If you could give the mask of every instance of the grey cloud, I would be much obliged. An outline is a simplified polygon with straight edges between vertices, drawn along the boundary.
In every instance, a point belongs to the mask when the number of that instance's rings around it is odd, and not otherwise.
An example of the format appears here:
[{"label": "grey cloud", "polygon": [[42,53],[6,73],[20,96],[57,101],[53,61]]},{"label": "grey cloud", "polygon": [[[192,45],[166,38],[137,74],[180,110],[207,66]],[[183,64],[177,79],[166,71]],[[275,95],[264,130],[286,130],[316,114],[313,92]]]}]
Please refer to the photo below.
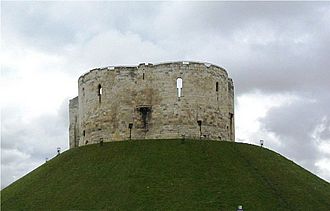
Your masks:
[{"label": "grey cloud", "polygon": [[323,140],[330,140],[330,120],[328,119],[327,119],[325,124],[325,128],[320,134],[320,138]]},{"label": "grey cloud", "polygon": [[131,2],[127,3],[119,2],[32,2],[3,2],[1,7],[2,17],[2,33],[5,40],[10,40],[12,35],[17,35],[32,47],[34,47],[49,51],[61,52],[63,47],[66,47],[81,41],[86,42],[96,34],[111,28],[121,31],[130,31],[127,27],[131,25],[131,22],[136,20],[136,16],[140,17],[146,20],[145,15],[156,12],[157,10],[153,3],[137,3]]},{"label": "grey cloud", "polygon": [[66,24],[62,24],[60,21],[53,19],[49,18],[48,10],[44,8],[47,3],[43,2],[7,2],[2,4],[2,28],[3,32],[4,40],[10,42],[11,36],[16,35],[20,35],[20,38],[24,38],[26,42],[32,46],[37,47],[44,49],[52,49],[56,47],[60,43],[72,42],[74,37],[74,33],[73,28]]},{"label": "grey cloud", "polygon": [[328,57],[330,50],[328,39],[330,35],[329,23],[330,19],[325,15],[330,9],[329,3],[315,3],[310,2],[299,4],[295,2],[232,2],[192,3],[172,3],[166,4],[150,26],[158,40],[157,44],[167,51],[178,52],[177,56],[185,59],[195,58],[199,60],[204,59],[224,66],[234,78],[237,93],[239,94],[256,89],[261,89],[268,92],[279,92],[309,89],[316,86],[325,88],[329,88],[328,78],[330,78],[330,72],[327,68],[330,64]]},{"label": "grey cloud", "polygon": [[3,154],[1,162],[6,165],[10,165],[14,163],[15,163],[16,160],[21,160],[30,158],[28,157],[30,156],[16,149],[9,149],[11,150],[2,149],[2,154]]},{"label": "grey cloud", "polygon": [[[261,119],[262,127],[268,131],[275,133],[277,137],[281,140],[281,144],[276,150],[293,159],[314,172],[318,171],[317,167],[315,164],[320,158],[329,156],[321,152],[319,147],[320,143],[329,141],[330,122],[328,121],[330,118],[330,113],[328,109],[330,102],[329,96],[322,96],[316,99],[304,96],[305,97],[291,104],[271,109],[267,115],[267,116]],[[312,136],[316,128],[322,124],[325,129],[321,132],[320,137],[314,137]],[[321,120],[326,119],[326,121]]]},{"label": "grey cloud", "polygon": [[[44,45],[43,50],[58,49],[58,53],[67,53],[69,59],[82,63],[89,62],[83,67],[92,68],[99,65],[103,66],[122,63],[138,63],[144,61],[157,62],[167,60],[178,60],[189,59],[206,60],[223,66],[228,69],[235,80],[237,94],[256,89],[273,92],[289,91],[315,85],[328,84],[326,80],[330,75],[326,68],[330,63],[327,57],[330,53],[330,47],[327,40],[330,36],[329,17],[325,15],[330,9],[329,3],[307,2],[302,3],[292,2],[176,2],[165,3],[109,2],[88,2],[82,3],[68,2],[28,2],[22,3],[6,2],[3,7],[4,31],[8,28],[18,33],[33,46]],[[273,37],[270,42],[263,44],[258,41],[269,40],[269,36]],[[5,40],[11,34],[4,33]],[[68,44],[73,51],[67,52]],[[250,38],[244,43],[245,35]],[[296,41],[305,37],[306,40]],[[128,51],[126,47],[134,48]],[[75,46],[85,46],[84,48]]]},{"label": "grey cloud", "polygon": [[39,165],[44,162],[46,157],[51,158],[56,154],[56,148],[60,147],[65,151],[68,147],[68,125],[67,98],[58,111],[56,115],[46,115],[44,114],[30,122],[26,122],[24,119],[24,113],[20,112],[20,108],[2,108],[2,114],[1,153],[1,163],[2,173],[1,171],[2,188],[15,180]]},{"label": "grey cloud", "polygon": [[[2,38],[9,49],[14,41],[21,41],[24,48],[34,48],[48,54],[57,54],[66,58],[67,72],[72,72],[76,77],[91,68],[103,66],[123,64],[137,64],[141,62],[151,62],[155,63],[165,61],[188,60],[206,61],[225,67],[235,82],[236,96],[243,95],[254,90],[259,90],[264,93],[292,93],[304,100],[285,106],[272,109],[261,122],[265,129],[279,136],[283,147],[276,149],[298,161],[304,162],[311,169],[315,169],[314,162],[322,155],[318,152],[317,143],[309,136],[324,116],[330,118],[329,109],[330,102],[327,92],[330,88],[330,73],[329,68],[330,42],[329,14],[330,6],[329,2],[164,2],[83,2],[3,2],[1,6],[2,18],[1,22]],[[54,153],[57,146],[67,149],[67,104],[64,103],[57,115],[42,115],[31,123],[24,123],[24,112],[18,107],[9,106],[3,109],[2,126],[2,149],[6,151],[3,165],[7,166],[5,177],[16,172],[9,167],[14,161],[23,163],[20,169],[28,169],[24,156],[30,156],[28,160],[34,165]],[[321,139],[329,137],[329,129],[320,134]],[[304,99],[313,99],[314,103]]]},{"label": "grey cloud", "polygon": [[[288,30],[293,31],[297,29],[305,29],[306,24],[311,28],[315,26],[315,23],[318,23],[319,9],[328,4],[319,3],[273,2],[210,2],[206,3],[202,2],[172,2],[167,4],[163,5],[159,15],[155,19],[153,26],[166,37],[170,36],[176,32],[181,32],[176,35],[185,35],[187,31],[189,36],[197,34],[198,35],[205,33],[213,33],[226,37],[230,37],[238,30],[248,25],[254,26],[256,22],[271,25],[277,31]],[[166,29],[172,29],[170,32]]]},{"label": "grey cloud", "polygon": [[35,159],[31,158],[21,157],[14,157],[16,158],[12,159],[10,163],[4,164],[1,165],[1,190],[9,184],[23,176],[34,169],[38,166],[42,164],[44,161],[39,161]]}]

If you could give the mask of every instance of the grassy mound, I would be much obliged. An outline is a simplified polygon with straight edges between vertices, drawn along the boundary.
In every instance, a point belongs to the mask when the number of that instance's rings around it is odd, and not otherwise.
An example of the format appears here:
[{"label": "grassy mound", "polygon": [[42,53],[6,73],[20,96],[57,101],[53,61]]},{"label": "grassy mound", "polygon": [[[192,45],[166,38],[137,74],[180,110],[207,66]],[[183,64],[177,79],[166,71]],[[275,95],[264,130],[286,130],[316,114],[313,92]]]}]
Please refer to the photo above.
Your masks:
[{"label": "grassy mound", "polygon": [[194,141],[168,140],[129,141],[106,143],[102,146],[98,145],[91,145],[69,150],[56,157],[1,191],[2,198],[1,202],[2,210],[139,210],[235,210],[238,205],[243,205],[244,210],[328,210],[330,206],[330,184],[307,171],[278,154],[264,148],[246,144],[209,141]]}]

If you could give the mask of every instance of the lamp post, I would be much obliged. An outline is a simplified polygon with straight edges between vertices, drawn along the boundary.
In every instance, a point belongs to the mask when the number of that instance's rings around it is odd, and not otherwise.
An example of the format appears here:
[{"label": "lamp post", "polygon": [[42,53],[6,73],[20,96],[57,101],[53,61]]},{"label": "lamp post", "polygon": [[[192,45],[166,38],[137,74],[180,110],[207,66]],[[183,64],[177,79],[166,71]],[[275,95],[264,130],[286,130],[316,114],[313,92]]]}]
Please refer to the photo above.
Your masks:
[{"label": "lamp post", "polygon": [[201,134],[202,136],[201,128],[202,122],[203,121],[199,120],[197,122],[199,126],[200,136],[199,134],[199,139],[201,139]]},{"label": "lamp post", "polygon": [[59,147],[57,147],[57,155],[60,155],[60,152],[61,148]]},{"label": "lamp post", "polygon": [[131,140],[131,132],[133,125],[133,123],[129,123],[130,134],[129,135],[129,140]]},{"label": "lamp post", "polygon": [[181,142],[182,143],[186,142],[185,141],[185,134],[182,134],[181,137],[182,137]]},{"label": "lamp post", "polygon": [[263,147],[264,141],[265,140],[260,140],[260,146]]}]

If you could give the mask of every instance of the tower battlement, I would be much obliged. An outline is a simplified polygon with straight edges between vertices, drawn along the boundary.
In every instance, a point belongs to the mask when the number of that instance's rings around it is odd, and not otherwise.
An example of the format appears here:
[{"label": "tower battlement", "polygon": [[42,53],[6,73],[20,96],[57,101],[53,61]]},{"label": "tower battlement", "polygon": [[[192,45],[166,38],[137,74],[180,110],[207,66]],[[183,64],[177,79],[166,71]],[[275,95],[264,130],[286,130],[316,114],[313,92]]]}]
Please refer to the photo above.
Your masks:
[{"label": "tower battlement", "polygon": [[69,104],[70,124],[69,132],[70,148],[81,146],[87,144],[97,143],[101,141],[116,141],[132,139],[171,139],[184,137],[195,139],[204,138],[218,140],[234,141],[235,137],[234,126],[234,89],[232,80],[228,76],[226,70],[218,66],[207,63],[191,62],[173,62],[157,64],[142,63],[137,66],[120,66],[99,68],[93,69],[78,78],[78,97],[72,99]]}]

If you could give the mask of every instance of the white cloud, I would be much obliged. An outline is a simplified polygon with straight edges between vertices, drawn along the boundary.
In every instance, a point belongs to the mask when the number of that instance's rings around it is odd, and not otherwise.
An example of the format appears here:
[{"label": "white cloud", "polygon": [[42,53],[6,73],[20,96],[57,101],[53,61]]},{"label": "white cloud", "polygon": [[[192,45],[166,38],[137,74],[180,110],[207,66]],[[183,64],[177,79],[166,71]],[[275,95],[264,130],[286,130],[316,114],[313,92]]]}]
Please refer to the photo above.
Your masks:
[{"label": "white cloud", "polygon": [[[273,134],[266,131],[262,128],[260,120],[267,116],[267,112],[271,109],[281,107],[281,106],[290,104],[298,99],[298,97],[294,95],[289,93],[279,94],[266,94],[259,91],[255,91],[253,92],[238,96],[236,99],[235,110],[236,120],[235,118],[236,130],[236,136],[239,141],[259,144],[259,139],[264,139],[268,141],[267,145],[272,146],[268,142],[275,144],[280,144],[280,142]],[[252,137],[255,140],[251,140]]]},{"label": "white cloud", "polygon": [[321,159],[314,164],[318,167],[318,172],[316,172],[318,176],[319,176],[324,179],[328,181],[330,180],[330,158],[325,158]]},{"label": "white cloud", "polygon": [[164,56],[166,56],[165,51],[160,47],[149,41],[143,40],[138,34],[134,34],[130,32],[124,34],[120,32],[116,31],[106,31],[96,35],[86,43],[82,43],[81,48],[76,52],[82,52],[77,55],[82,61],[88,61],[89,66],[95,65],[96,67],[112,65],[118,65],[131,64],[135,65],[142,62],[154,61],[158,61]]},{"label": "white cloud", "polygon": [[10,43],[11,39],[5,41],[3,50],[1,52],[2,63],[1,68],[2,73],[1,78],[1,83],[2,97],[1,104],[5,107],[19,105],[20,109],[25,110],[25,117],[29,119],[44,113],[55,113],[57,108],[61,105],[63,99],[75,95],[76,79],[71,74],[67,72],[67,68],[71,67],[69,64],[67,67],[67,61],[64,57],[52,53],[44,52],[19,42]]}]

